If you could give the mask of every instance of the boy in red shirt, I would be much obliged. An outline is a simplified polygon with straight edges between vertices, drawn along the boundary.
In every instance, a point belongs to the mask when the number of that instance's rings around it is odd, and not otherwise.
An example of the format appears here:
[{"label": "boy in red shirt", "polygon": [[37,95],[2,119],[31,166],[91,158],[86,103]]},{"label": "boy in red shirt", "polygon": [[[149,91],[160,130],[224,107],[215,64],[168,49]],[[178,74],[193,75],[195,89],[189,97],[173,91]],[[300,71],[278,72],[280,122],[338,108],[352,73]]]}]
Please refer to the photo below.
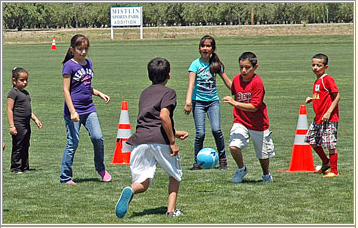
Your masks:
[{"label": "boy in red shirt", "polygon": [[231,96],[224,97],[223,101],[232,105],[233,107],[234,123],[230,133],[229,147],[232,155],[238,167],[234,174],[232,181],[234,183],[241,183],[244,177],[247,173],[247,169],[243,161],[242,149],[248,146],[249,140],[251,138],[253,142],[256,153],[256,157],[259,159],[263,174],[262,178],[264,182],[273,182],[272,176],[269,170],[269,159],[275,155],[274,150],[274,144],[271,137],[271,132],[269,129],[269,117],[268,119],[266,104],[263,102],[265,93],[264,85],[260,77],[255,72],[258,66],[257,63],[257,58],[255,54],[251,52],[245,52],[239,57],[240,73],[233,78],[231,90],[235,98],[234,100]]},{"label": "boy in red shirt", "polygon": [[[340,97],[338,89],[333,78],[325,73],[325,72],[328,67],[328,57],[324,54],[316,54],[312,59],[312,70],[317,77],[317,78],[313,86],[313,97],[306,97],[306,103],[312,102],[314,111],[316,115],[306,134],[305,141],[311,145],[322,161],[322,168],[317,172],[325,174],[323,177],[335,177],[339,175],[337,168],[338,155],[336,150],[337,136],[337,132],[339,119],[338,104]],[[323,149],[323,147],[329,150],[329,160]],[[331,168],[330,172],[326,171]]]}]

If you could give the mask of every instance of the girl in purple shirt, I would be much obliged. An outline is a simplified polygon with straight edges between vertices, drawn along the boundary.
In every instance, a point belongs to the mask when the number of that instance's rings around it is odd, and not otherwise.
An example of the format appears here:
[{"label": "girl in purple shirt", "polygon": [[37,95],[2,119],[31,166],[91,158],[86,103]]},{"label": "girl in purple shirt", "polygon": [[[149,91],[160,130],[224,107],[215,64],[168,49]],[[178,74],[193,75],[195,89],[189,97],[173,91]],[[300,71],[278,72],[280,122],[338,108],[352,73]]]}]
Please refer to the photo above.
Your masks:
[{"label": "girl in purple shirt", "polygon": [[64,109],[64,117],[66,125],[67,137],[67,143],[64,150],[61,166],[60,182],[68,184],[77,184],[72,179],[73,175],[72,170],[72,166],[75,152],[78,146],[79,140],[79,131],[82,123],[84,125],[89,134],[93,144],[95,168],[103,181],[107,182],[111,180],[111,175],[105,170],[104,155],[104,148],[103,137],[97,115],[95,106],[92,99],[92,94],[100,97],[104,100],[106,104],[110,101],[110,97],[103,93],[91,87],[91,82],[93,75],[92,62],[85,58],[89,49],[89,39],[83,35],[79,34],[72,37],[70,46],[63,62],[63,68],[62,72],[63,78],[63,92],[65,100]]}]

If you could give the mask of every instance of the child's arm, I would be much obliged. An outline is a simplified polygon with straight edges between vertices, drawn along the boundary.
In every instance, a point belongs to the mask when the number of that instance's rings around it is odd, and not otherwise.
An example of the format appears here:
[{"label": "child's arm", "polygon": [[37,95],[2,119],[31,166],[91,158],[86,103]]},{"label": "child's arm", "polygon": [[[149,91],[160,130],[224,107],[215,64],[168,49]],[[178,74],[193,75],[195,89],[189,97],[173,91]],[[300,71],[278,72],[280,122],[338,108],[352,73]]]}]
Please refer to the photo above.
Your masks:
[{"label": "child's arm", "polygon": [[184,131],[176,131],[175,133],[175,137],[180,138],[182,140],[186,139],[189,135],[188,132]]},{"label": "child's arm", "polygon": [[63,75],[63,92],[66,104],[69,110],[71,116],[71,120],[77,122],[79,121],[79,116],[74,107],[70,93],[70,90],[71,76],[66,74],[67,75]]},{"label": "child's arm", "polygon": [[110,100],[110,97],[107,95],[93,88],[91,88],[92,92],[92,94],[100,97],[104,100],[106,104],[108,104]]},{"label": "child's arm", "polygon": [[9,131],[11,135],[15,135],[17,134],[17,130],[14,124],[13,112],[14,104],[15,103],[13,99],[11,98],[7,98],[7,114],[9,125]]},{"label": "child's arm", "polygon": [[33,119],[39,129],[43,128],[42,127],[42,123],[40,121],[32,111],[31,117],[32,121]]},{"label": "child's arm", "polygon": [[166,108],[162,108],[160,112],[160,117],[162,125],[163,128],[169,140],[171,151],[171,156],[175,156],[179,153],[179,149],[175,141],[175,136],[173,132],[171,119],[170,118],[170,113],[168,109]]},{"label": "child's arm", "polygon": [[195,80],[196,76],[196,73],[194,72],[189,72],[189,80],[187,92],[186,99],[186,103],[184,109],[185,114],[189,115],[192,109],[192,95],[194,87]]},{"label": "child's arm", "polygon": [[333,93],[334,100],[333,100],[331,105],[330,107],[324,115],[323,114],[322,121],[324,122],[328,121],[330,118],[331,114],[336,107],[340,99],[340,95],[337,91],[337,93]]},{"label": "child's arm", "polygon": [[225,96],[223,99],[224,103],[228,103],[235,107],[240,109],[244,111],[247,111],[254,112],[258,109],[255,106],[250,103],[245,103],[236,101],[230,96]]},{"label": "child's arm", "polygon": [[232,81],[230,80],[225,72],[221,72],[223,73],[219,73],[219,74],[224,82],[228,89],[231,90]]}]

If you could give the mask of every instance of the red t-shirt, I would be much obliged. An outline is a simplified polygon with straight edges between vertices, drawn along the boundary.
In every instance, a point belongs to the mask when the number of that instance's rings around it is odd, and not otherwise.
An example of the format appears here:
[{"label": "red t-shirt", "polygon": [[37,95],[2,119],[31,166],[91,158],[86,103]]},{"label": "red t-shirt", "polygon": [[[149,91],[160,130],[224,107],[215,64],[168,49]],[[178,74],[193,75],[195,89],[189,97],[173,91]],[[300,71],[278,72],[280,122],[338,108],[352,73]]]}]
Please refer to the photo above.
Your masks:
[{"label": "red t-shirt", "polygon": [[[337,93],[339,92],[334,80],[331,76],[325,74],[320,77],[320,78],[316,80],[313,86],[313,97],[312,102],[314,111],[316,115],[314,119],[315,123],[317,124],[321,124],[323,115],[325,114],[330,107],[334,99],[333,94],[333,93]],[[336,107],[333,111],[329,120],[329,122],[339,122],[338,103]]]},{"label": "red t-shirt", "polygon": [[234,96],[235,94],[235,100],[239,102],[250,103],[258,109],[254,112],[244,111],[238,108],[233,107],[234,123],[239,123],[251,130],[259,131],[263,131],[269,128],[269,118],[268,118],[266,105],[263,101],[264,99],[265,91],[263,83],[261,79],[258,75],[254,75],[250,81],[244,81],[241,76],[241,74],[237,74],[234,78],[232,84],[231,91]]}]

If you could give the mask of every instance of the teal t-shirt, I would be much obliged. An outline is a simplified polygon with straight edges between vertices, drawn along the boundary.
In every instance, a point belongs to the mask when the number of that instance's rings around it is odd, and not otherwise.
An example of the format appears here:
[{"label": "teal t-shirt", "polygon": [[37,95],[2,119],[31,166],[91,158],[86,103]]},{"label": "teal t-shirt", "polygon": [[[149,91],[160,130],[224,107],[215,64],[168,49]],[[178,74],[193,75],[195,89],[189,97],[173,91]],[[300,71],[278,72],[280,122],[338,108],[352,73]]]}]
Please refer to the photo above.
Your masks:
[{"label": "teal t-shirt", "polygon": [[193,72],[197,74],[196,75],[194,87],[192,96],[192,100],[199,101],[207,101],[205,102],[219,100],[219,97],[217,91],[216,80],[216,76],[211,74],[210,71],[209,63],[207,62],[202,62],[200,58],[198,58],[192,62],[188,70],[189,72]]}]

